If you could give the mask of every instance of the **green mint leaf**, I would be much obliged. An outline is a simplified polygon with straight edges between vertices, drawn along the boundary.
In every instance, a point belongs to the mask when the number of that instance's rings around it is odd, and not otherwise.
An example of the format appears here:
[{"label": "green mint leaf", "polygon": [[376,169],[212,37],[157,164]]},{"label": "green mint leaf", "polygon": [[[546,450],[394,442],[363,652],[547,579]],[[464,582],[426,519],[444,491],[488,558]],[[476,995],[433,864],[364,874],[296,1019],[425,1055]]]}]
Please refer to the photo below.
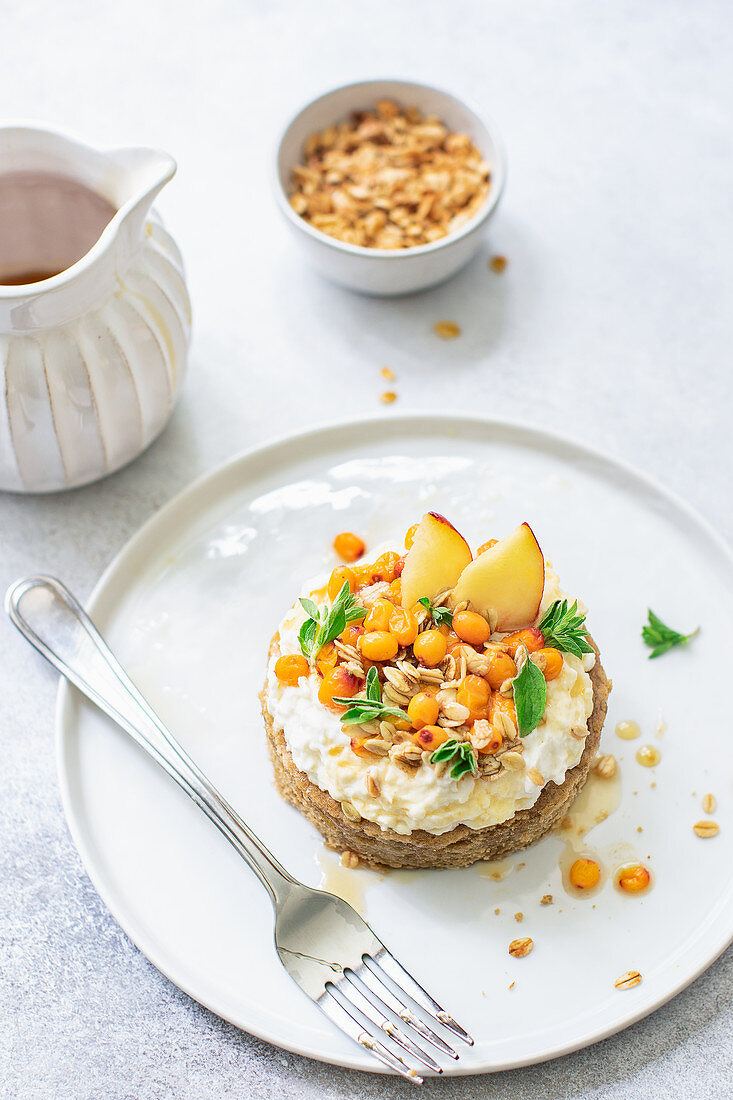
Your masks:
[{"label": "green mint leaf", "polygon": [[348,582],[345,582],[330,608],[326,606],[318,607],[311,599],[300,598],[301,605],[308,615],[299,632],[299,641],[303,653],[312,663],[322,648],[341,634],[349,621],[361,618],[366,614],[366,609],[359,606],[355,598],[350,592]]},{"label": "green mint leaf", "polygon": [[548,609],[539,624],[538,628],[542,634],[546,645],[581,658],[583,654],[593,652],[592,647],[587,640],[588,632],[585,626],[585,615],[578,612],[577,599],[569,608],[567,599],[555,601]]},{"label": "green mint leaf", "polygon": [[422,597],[417,601],[430,612],[434,623],[439,626],[445,624],[452,626],[453,614],[448,608],[441,606],[433,606],[428,597]]},{"label": "green mint leaf", "polygon": [[471,746],[468,742],[462,742],[455,739],[450,739],[436,749],[430,757],[430,762],[435,764],[450,760],[455,761],[450,771],[451,778],[458,780],[464,775],[470,773],[475,775],[477,771],[477,764],[476,757]]},{"label": "green mint leaf", "polygon": [[520,672],[513,680],[514,698],[518,722],[519,736],[524,737],[531,733],[537,726],[544,713],[546,704],[546,683],[543,673],[531,660],[527,659]]},{"label": "green mint leaf", "polygon": [[450,779],[461,779],[470,772],[473,776],[479,769],[475,757],[470,745],[463,741],[459,753],[460,759],[453,766],[450,770]]},{"label": "green mint leaf", "polygon": [[685,635],[667,626],[652,610],[648,608],[648,624],[642,627],[642,637],[646,645],[653,649],[649,655],[650,659],[660,656],[676,646],[687,644],[699,631],[699,627],[689,634]]},{"label": "green mint leaf", "polygon": [[318,624],[312,619],[307,619],[302,625],[299,632],[298,638],[302,653],[310,661],[314,660],[316,651],[314,649],[315,636],[318,629]]},{"label": "green mint leaf", "polygon": [[381,693],[378,673],[376,667],[372,666],[369,670],[366,677],[366,696],[368,700],[373,701],[377,703],[381,703]]},{"label": "green mint leaf", "polygon": [[307,598],[301,598],[299,602],[309,617],[318,622],[320,613],[316,604],[311,600]]},{"label": "green mint leaf", "polygon": [[430,763],[436,764],[451,759],[456,751],[460,743],[455,739],[449,739],[436,749],[430,757]]},{"label": "green mint leaf", "polygon": [[434,607],[432,610],[432,614],[433,620],[438,626],[445,625],[452,627],[453,615],[449,608],[442,607]]}]

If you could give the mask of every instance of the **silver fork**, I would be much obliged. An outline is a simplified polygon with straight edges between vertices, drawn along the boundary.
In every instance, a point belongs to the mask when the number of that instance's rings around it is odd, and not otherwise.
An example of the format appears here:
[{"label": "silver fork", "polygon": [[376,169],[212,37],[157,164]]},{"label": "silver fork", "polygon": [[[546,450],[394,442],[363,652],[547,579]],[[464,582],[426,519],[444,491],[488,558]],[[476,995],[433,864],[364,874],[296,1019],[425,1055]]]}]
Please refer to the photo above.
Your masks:
[{"label": "silver fork", "polygon": [[288,873],[183,750],[130,679],[76,599],[61,582],[50,576],[35,576],[16,582],[6,593],[6,609],[13,624],[53,666],[132,737],[194,801],[249,865],[270,894],[275,916],[275,948],[284,967],[296,983],[340,1029],[383,1064],[414,1083],[423,1083],[418,1071],[422,1064],[435,1074],[443,1072],[434,1052],[457,1060],[458,1054],[446,1039],[456,1037],[471,1046],[474,1040],[410,975],[350,905],[331,894],[305,886]]}]

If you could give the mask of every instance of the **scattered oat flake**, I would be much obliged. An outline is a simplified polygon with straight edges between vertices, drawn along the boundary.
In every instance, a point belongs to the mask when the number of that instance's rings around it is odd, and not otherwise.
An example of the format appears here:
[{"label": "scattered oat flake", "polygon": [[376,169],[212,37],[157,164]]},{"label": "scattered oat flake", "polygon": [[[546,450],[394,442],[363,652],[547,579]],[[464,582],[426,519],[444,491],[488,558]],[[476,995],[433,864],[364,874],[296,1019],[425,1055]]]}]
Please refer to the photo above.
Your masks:
[{"label": "scattered oat flake", "polygon": [[641,974],[637,971],[632,970],[624,973],[614,982],[614,986],[619,989],[626,989],[633,988],[641,982],[642,978]]},{"label": "scattered oat flake", "polygon": [[490,258],[489,265],[491,270],[498,274],[504,273],[508,263],[507,257],[503,255],[495,255]]},{"label": "scattered oat flake", "polygon": [[702,799],[702,807],[705,813],[710,814],[715,812],[717,805],[716,797],[710,793],[706,793]]},{"label": "scattered oat flake", "polygon": [[341,863],[345,868],[354,869],[359,866],[359,856],[354,852],[346,849],[341,856]]},{"label": "scattered oat flake", "polygon": [[382,367],[380,373],[382,378],[387,381],[391,381],[395,380],[396,376],[395,372],[391,368],[387,367]]},{"label": "scattered oat flake", "polygon": [[518,912],[514,914],[514,917],[515,921],[520,922],[523,920],[523,914],[522,912]]},{"label": "scattered oat flake", "polygon": [[460,334],[461,330],[458,324],[452,321],[445,320],[436,322],[433,326],[433,330],[440,338],[445,340],[457,338]]},{"label": "scattered oat flake", "polygon": [[550,894],[545,894],[541,899],[540,904],[544,906],[553,904],[553,896]]},{"label": "scattered oat flake", "polygon": [[511,956],[518,958],[526,957],[532,950],[534,945],[533,940],[529,937],[512,940],[508,949]]},{"label": "scattered oat flake", "polygon": [[397,394],[393,391],[385,391],[380,395],[380,399],[382,403],[389,404],[394,403],[397,398]]},{"label": "scattered oat flake", "polygon": [[717,823],[711,820],[700,820],[693,827],[694,832],[698,837],[705,838],[711,838],[717,836],[719,832],[719,827]]}]

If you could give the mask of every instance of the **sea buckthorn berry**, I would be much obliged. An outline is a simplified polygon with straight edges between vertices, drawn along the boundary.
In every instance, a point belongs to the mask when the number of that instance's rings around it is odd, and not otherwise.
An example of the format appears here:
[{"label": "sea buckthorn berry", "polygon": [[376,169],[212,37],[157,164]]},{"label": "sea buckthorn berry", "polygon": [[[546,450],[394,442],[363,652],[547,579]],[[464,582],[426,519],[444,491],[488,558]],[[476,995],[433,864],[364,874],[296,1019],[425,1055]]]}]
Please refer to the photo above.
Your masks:
[{"label": "sea buckthorn berry", "polygon": [[333,702],[334,697],[352,697],[359,691],[361,684],[360,680],[347,671],[344,667],[339,665],[324,676],[318,691],[318,698],[321,703],[331,709],[339,710],[343,709],[343,704],[337,704]]},{"label": "sea buckthorn berry", "polygon": [[[373,754],[366,749],[364,745],[364,741],[369,738],[362,739],[354,737],[350,737],[350,748],[356,755],[362,758],[368,758],[373,759]],[[348,726],[343,728],[347,730]]]},{"label": "sea buckthorn berry", "polygon": [[550,681],[556,678],[562,670],[564,661],[562,654],[558,649],[548,647],[536,651],[534,658],[535,662],[542,671],[546,681]]},{"label": "sea buckthorn berry", "polygon": [[308,676],[310,669],[309,663],[305,657],[301,655],[283,655],[277,661],[275,667],[275,675],[281,682],[292,686],[297,684],[300,678],[304,676]]},{"label": "sea buckthorn berry", "polygon": [[541,632],[535,627],[529,627],[508,635],[502,640],[502,644],[508,647],[509,654],[514,657],[519,646],[524,645],[530,653],[538,651],[544,647],[544,638]]},{"label": "sea buckthorn berry", "polygon": [[488,622],[479,614],[469,610],[465,610],[453,615],[453,629],[460,639],[474,646],[482,645],[489,639],[491,631]]},{"label": "sea buckthorn berry", "polygon": [[594,860],[584,857],[574,861],[570,868],[569,877],[571,884],[578,889],[582,890],[589,889],[597,885],[600,879],[600,869],[598,864]]},{"label": "sea buckthorn berry", "polygon": [[447,644],[445,636],[438,629],[428,629],[417,636],[413,645],[414,656],[423,665],[427,667],[435,667],[443,660],[447,651]]},{"label": "sea buckthorn berry", "polygon": [[400,646],[408,646],[413,644],[418,634],[418,625],[417,620],[412,612],[408,610],[400,608],[394,608],[389,620],[389,630],[396,638]]},{"label": "sea buckthorn berry", "polygon": [[354,590],[367,587],[374,583],[374,574],[375,568],[374,564],[355,565],[351,571],[354,577]]},{"label": "sea buckthorn berry", "polygon": [[650,875],[647,869],[641,865],[637,865],[623,868],[617,875],[616,881],[620,889],[630,893],[638,893],[643,891],[649,886],[650,880]]},{"label": "sea buckthorn berry", "polygon": [[490,660],[489,671],[487,675],[488,682],[493,690],[498,690],[506,679],[511,679],[515,677],[517,672],[515,661],[509,655],[496,650],[488,650],[486,653]]},{"label": "sea buckthorn berry", "polygon": [[452,629],[448,628],[444,630],[441,626],[441,633],[443,633],[446,639],[447,650],[448,654],[464,643]]},{"label": "sea buckthorn berry", "polygon": [[481,719],[486,717],[491,696],[491,689],[488,681],[481,676],[470,674],[464,678],[457,692],[457,702],[467,707],[473,720]]},{"label": "sea buckthorn berry", "polygon": [[365,631],[372,632],[378,631],[383,632],[389,629],[390,618],[395,609],[394,605],[391,601],[380,597],[372,605],[363,621]]},{"label": "sea buckthorn berry", "polygon": [[359,639],[357,647],[362,655],[369,660],[377,662],[383,662],[391,660],[396,656],[399,646],[396,637],[387,631],[370,631],[363,634]]},{"label": "sea buckthorn berry", "polygon": [[374,579],[384,581],[390,583],[397,577],[396,568],[400,557],[395,551],[387,551],[379,556],[374,564]]},{"label": "sea buckthorn berry", "polygon": [[408,551],[412,547],[414,539],[415,534],[419,525],[417,522],[408,529],[405,535],[405,547]]},{"label": "sea buckthorn berry", "polygon": [[489,720],[494,728],[503,733],[503,726],[498,719],[498,714],[503,714],[507,716],[513,724],[516,730],[517,724],[516,706],[513,698],[507,696],[503,696],[495,692],[491,696],[489,708]]},{"label": "sea buckthorn berry", "polygon": [[336,535],[333,545],[336,552],[344,561],[353,562],[362,557],[366,549],[366,545],[362,539],[352,532],[343,532]]},{"label": "sea buckthorn berry", "polygon": [[345,644],[350,645],[355,647],[359,638],[364,632],[363,620],[349,622],[340,635],[340,640]]},{"label": "sea buckthorn berry", "polygon": [[490,539],[479,547],[477,551],[477,556],[492,548],[495,544],[496,545],[498,540],[494,539]]},{"label": "sea buckthorn berry", "polygon": [[316,664],[319,673],[323,676],[335,668],[338,662],[338,654],[333,643],[329,643],[320,649],[318,654]]},{"label": "sea buckthorn berry", "polygon": [[402,587],[400,578],[398,577],[389,585],[389,596],[395,604],[400,604],[402,597]]},{"label": "sea buckthorn berry", "polygon": [[485,742],[482,751],[483,753],[490,754],[496,753],[502,746],[504,740],[503,733],[492,727],[489,740]]},{"label": "sea buckthorn berry", "polygon": [[344,582],[349,582],[349,590],[353,593],[356,586],[356,580],[354,571],[347,566],[340,566],[335,568],[332,572],[328,582],[327,591],[329,597],[332,601],[336,599],[343,586]]},{"label": "sea buckthorn berry", "polygon": [[432,752],[447,740],[449,736],[449,732],[436,725],[427,725],[419,729],[412,735],[412,739],[415,744],[423,750]]},{"label": "sea buckthorn berry", "polygon": [[420,692],[410,699],[407,710],[413,726],[418,729],[424,726],[432,726],[437,722],[439,711],[439,704],[436,698],[425,692]]}]

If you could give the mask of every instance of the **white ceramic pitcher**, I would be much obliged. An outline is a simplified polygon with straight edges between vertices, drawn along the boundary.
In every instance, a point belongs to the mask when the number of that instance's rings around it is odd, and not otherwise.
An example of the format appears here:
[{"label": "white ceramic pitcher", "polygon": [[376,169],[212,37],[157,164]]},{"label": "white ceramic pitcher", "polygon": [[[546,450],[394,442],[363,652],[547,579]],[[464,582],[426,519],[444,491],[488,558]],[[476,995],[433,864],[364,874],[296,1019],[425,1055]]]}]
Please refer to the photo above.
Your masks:
[{"label": "white ceramic pitcher", "polygon": [[98,151],[59,133],[28,125],[0,126],[0,489],[31,492],[61,490],[97,480],[132,460],[158,435],[170,416],[185,371],[190,332],[190,307],[180,252],[150,207],[176,169],[168,154],[146,149]]}]

